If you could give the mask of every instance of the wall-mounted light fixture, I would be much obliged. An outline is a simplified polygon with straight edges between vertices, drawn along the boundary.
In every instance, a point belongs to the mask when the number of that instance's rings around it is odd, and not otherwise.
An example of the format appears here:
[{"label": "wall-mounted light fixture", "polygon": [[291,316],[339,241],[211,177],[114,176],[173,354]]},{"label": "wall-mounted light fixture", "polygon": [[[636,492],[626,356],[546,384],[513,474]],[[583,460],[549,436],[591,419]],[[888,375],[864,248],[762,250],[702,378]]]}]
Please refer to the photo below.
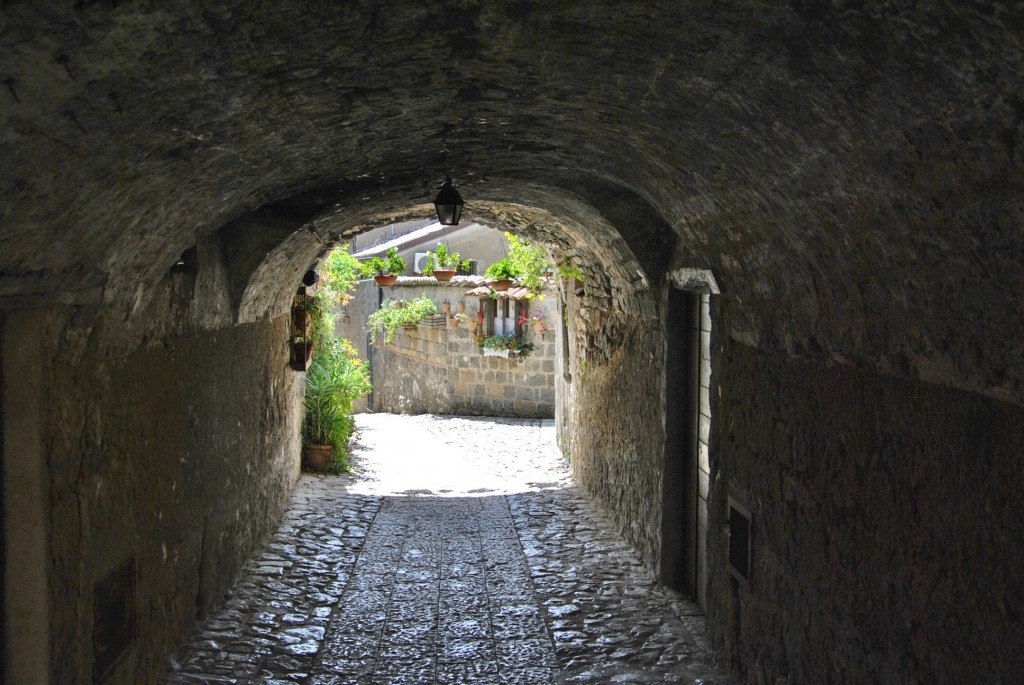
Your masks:
[{"label": "wall-mounted light fixture", "polygon": [[446,176],[445,182],[434,201],[435,207],[439,222],[443,225],[458,225],[461,217],[462,211],[464,206],[464,202],[456,189],[452,186],[452,180],[450,176]]}]

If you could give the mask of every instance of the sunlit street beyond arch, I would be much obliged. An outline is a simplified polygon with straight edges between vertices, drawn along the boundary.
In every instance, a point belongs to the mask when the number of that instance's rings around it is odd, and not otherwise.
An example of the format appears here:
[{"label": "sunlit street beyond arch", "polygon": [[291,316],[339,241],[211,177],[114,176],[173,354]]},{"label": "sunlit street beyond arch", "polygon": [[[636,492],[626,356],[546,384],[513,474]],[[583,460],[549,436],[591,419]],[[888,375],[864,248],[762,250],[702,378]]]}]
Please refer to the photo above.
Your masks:
[{"label": "sunlit street beyond arch", "polygon": [[164,683],[258,683],[363,684],[734,683],[713,669],[703,645],[703,619],[694,603],[654,583],[650,574],[573,484],[567,463],[554,446],[551,421],[422,415],[363,414],[357,417],[360,432],[352,457],[353,472],[339,476],[304,474],[278,531],[246,567],[222,610],[207,620],[165,672]]}]

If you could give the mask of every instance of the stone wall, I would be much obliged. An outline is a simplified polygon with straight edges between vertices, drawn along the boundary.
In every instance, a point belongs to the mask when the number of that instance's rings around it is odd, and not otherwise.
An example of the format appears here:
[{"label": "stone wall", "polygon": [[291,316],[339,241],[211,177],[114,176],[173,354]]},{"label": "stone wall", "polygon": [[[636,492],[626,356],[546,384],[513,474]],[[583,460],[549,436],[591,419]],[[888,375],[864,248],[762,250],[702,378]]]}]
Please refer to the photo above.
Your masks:
[{"label": "stone wall", "polygon": [[[1024,553],[1018,534],[1024,527],[1024,509],[1019,504],[1024,482],[1019,453],[1024,442],[1024,413],[1019,407],[967,392],[756,349],[726,339],[715,360],[722,394],[715,406],[719,436],[719,477],[713,479],[710,550],[709,622],[712,643],[750,683],[845,683],[918,683],[1018,682],[1024,663],[1021,651]],[[727,560],[726,538],[720,534],[728,494],[752,509],[752,571],[748,588],[724,573]]]},{"label": "stone wall", "polygon": [[136,643],[112,683],[152,683],[163,666],[163,655],[178,644],[196,618],[221,601],[237,571],[275,525],[299,473],[300,376],[288,370],[287,318],[187,335],[113,359],[73,358],[54,350],[54,364],[45,378],[46,418],[42,426],[49,469],[52,644],[51,683],[92,682],[93,587],[97,582],[129,557],[135,560]]},{"label": "stone wall", "polygon": [[592,277],[587,279],[586,296],[580,297],[563,288],[562,297],[568,311],[566,332],[570,350],[560,382],[564,393],[558,405],[560,413],[556,418],[559,446],[570,460],[576,479],[612,519],[627,541],[633,546],[652,573],[658,568],[661,541],[662,457],[664,442],[664,329],[658,314],[657,290],[649,289],[636,293],[628,299]]},{"label": "stone wall", "polygon": [[[13,682],[93,683],[96,584],[127,563],[132,566],[127,594],[134,603],[133,644],[107,681],[113,684],[155,684],[167,654],[178,647],[196,620],[222,601],[238,570],[276,524],[299,474],[302,376],[288,368],[288,314],[248,324],[235,324],[225,276],[230,267],[217,238],[201,241],[186,263],[172,267],[146,291],[149,301],[127,321],[103,304],[31,308],[7,313],[2,351],[4,378],[3,407],[24,407],[18,432],[4,432],[5,490],[42,489],[12,511],[15,501],[5,498],[5,564],[24,558],[31,566],[8,578],[7,595],[20,597],[17,615],[8,612],[6,629],[18,633],[27,625],[43,653],[10,653]],[[32,572],[44,574],[42,584],[24,576]]]},{"label": "stone wall", "polygon": [[[398,330],[392,343],[385,344],[382,334],[373,350],[366,343],[365,318],[378,308],[379,289],[373,281],[362,281],[348,307],[349,320],[336,326],[336,334],[352,340],[364,359],[373,354],[374,410],[398,413],[430,413],[547,418],[554,417],[556,349],[555,330],[539,336],[531,330],[525,336],[536,348],[524,358],[503,358],[484,357],[471,332],[464,325],[456,329],[421,326]],[[411,299],[423,295],[433,299],[439,308],[446,299],[454,312],[459,301],[466,305],[466,313],[476,316],[480,298],[464,296],[467,286],[440,283],[428,278],[410,278],[384,292],[383,299]],[[546,310],[557,308],[552,300],[544,300]],[[548,322],[550,327],[556,326],[557,315],[551,315]]]}]

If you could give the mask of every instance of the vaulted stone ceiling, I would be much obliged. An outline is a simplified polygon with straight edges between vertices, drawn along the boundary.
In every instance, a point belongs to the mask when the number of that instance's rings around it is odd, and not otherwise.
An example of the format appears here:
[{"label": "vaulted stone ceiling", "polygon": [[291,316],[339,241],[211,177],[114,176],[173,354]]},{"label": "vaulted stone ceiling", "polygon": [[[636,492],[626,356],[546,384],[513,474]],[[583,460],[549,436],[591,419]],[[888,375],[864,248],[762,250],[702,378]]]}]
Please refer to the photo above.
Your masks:
[{"label": "vaulted stone ceiling", "polygon": [[1024,11],[1018,3],[833,2],[503,2],[499,3],[136,2],[9,0],[0,8],[0,195],[0,297],[5,305],[104,302],[121,317],[136,315],[181,252],[220,229],[244,242],[247,232],[221,228],[233,221],[273,223],[280,244],[300,238],[285,260],[284,284],[335,239],[390,218],[424,213],[445,172],[453,173],[473,215],[505,219],[531,235],[555,241],[593,270],[602,261],[626,264],[613,286],[628,289],[627,274],[641,270],[644,283],[658,283],[670,267],[710,267],[722,285],[726,330],[741,341],[868,366],[1023,401],[1024,182],[1018,142],[1024,116],[1022,41]]}]

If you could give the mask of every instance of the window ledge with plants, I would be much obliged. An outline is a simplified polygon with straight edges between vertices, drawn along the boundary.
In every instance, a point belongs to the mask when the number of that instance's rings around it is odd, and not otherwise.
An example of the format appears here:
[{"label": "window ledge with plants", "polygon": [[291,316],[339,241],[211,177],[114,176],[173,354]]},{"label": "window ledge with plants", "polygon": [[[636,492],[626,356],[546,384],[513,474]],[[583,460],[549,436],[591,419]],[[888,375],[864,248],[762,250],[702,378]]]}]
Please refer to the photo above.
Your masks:
[{"label": "window ledge with plants", "polygon": [[524,341],[521,336],[511,335],[493,335],[483,337],[478,340],[478,345],[482,348],[484,357],[518,358],[521,362],[535,348],[533,343]]}]

